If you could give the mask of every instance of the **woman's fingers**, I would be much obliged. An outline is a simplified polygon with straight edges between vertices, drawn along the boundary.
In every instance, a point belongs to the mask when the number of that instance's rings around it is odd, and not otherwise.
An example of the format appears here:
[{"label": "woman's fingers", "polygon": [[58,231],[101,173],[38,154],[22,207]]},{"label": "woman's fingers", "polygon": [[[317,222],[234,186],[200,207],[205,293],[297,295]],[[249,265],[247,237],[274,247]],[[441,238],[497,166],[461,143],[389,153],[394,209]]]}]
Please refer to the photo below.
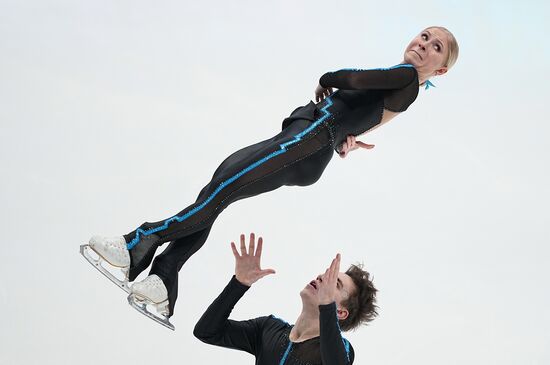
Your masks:
[{"label": "woman's fingers", "polygon": [[350,136],[350,140],[349,145],[350,143],[350,149],[357,149],[356,142],[356,140],[354,136]]},{"label": "woman's fingers", "polygon": [[351,135],[346,136],[347,152],[352,151],[358,148],[356,144],[356,141],[355,136]]},{"label": "woman's fingers", "polygon": [[348,153],[359,148],[370,149],[374,148],[375,146],[374,144],[370,144],[357,140],[355,136],[351,135],[346,136],[346,140],[342,143],[340,151],[339,150],[340,157],[345,158]]},{"label": "woman's fingers", "polygon": [[349,151],[349,145],[347,141],[346,139],[346,141],[342,143],[339,153],[339,154],[341,158],[345,158],[347,155]]},{"label": "woman's fingers", "polygon": [[371,149],[375,147],[375,145],[373,144],[368,144],[360,141],[356,141],[357,145],[362,148],[369,149]]},{"label": "woman's fingers", "polygon": [[316,102],[319,102],[325,99],[330,96],[333,92],[333,88],[324,88],[320,86],[318,86],[315,91],[315,98]]}]

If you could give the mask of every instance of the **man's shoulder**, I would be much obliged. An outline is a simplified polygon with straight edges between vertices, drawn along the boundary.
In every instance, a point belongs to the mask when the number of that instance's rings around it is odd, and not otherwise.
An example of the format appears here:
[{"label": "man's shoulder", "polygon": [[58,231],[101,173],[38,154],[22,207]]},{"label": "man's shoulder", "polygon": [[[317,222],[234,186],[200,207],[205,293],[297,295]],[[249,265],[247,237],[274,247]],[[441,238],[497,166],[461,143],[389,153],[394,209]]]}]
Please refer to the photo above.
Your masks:
[{"label": "man's shoulder", "polygon": [[285,320],[275,315],[271,314],[268,316],[266,316],[266,323],[272,326],[284,328],[291,327],[292,325]]},{"label": "man's shoulder", "polygon": [[252,318],[247,321],[256,323],[257,326],[263,327],[280,328],[285,328],[293,326],[287,322],[283,319],[279,317],[272,314],[269,315]]}]

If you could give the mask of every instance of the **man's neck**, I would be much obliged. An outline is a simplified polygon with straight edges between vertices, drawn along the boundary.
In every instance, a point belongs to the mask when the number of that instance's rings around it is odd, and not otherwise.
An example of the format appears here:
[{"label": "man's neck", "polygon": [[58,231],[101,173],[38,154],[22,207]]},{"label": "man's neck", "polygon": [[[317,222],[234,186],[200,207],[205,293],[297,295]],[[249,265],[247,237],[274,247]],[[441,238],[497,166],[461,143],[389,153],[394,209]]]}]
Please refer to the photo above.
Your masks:
[{"label": "man's neck", "polygon": [[319,312],[318,310],[306,310],[306,308],[303,308],[301,313],[297,319],[294,326],[291,331],[289,335],[289,339],[293,342],[302,342],[320,335]]}]

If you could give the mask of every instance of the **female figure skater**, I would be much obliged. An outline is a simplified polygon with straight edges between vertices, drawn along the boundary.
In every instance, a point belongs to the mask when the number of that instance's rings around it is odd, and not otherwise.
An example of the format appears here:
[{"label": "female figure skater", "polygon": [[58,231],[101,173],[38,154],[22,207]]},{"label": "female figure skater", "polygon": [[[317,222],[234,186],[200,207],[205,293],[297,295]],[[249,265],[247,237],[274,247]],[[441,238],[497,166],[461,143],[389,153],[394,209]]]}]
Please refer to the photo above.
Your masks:
[{"label": "female figure skater", "polygon": [[[153,223],[145,223],[132,232],[120,237],[92,237],[87,245],[81,246],[81,252],[92,264],[130,294],[129,302],[144,314],[171,328],[168,318],[173,314],[177,293],[178,272],[189,257],[203,245],[217,216],[232,202],[276,189],[284,185],[306,186],[315,183],[320,177],[336,149],[341,157],[358,148],[374,147],[355,140],[356,136],[371,130],[387,122],[406,109],[416,99],[420,85],[430,85],[429,78],[444,74],[455,62],[458,55],[458,45],[453,35],[444,27],[429,27],[416,36],[405,49],[403,62],[390,68],[369,70],[349,69],[325,73],[320,79],[315,92],[317,104],[312,102],[295,110],[283,123],[281,132],[272,138],[247,147],[232,154],[217,168],[209,184],[204,187],[194,203],[172,217]],[[132,281],[149,266],[158,247],[168,241],[172,242],[165,251],[156,257],[148,278],[128,288],[128,280]],[[123,281],[117,279],[100,265],[104,261],[123,270],[126,276]],[[160,317],[147,310],[146,304],[155,305]],[[89,254],[89,248],[100,256],[96,261]]]}]

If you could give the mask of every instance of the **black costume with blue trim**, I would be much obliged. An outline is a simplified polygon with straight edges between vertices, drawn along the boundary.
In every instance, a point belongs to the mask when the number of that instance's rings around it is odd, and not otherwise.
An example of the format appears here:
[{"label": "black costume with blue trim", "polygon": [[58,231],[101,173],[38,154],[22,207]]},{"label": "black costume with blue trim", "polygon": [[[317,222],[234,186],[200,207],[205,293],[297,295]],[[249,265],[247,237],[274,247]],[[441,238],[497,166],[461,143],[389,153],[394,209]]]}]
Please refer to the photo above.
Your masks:
[{"label": "black costume with blue trim", "polygon": [[256,365],[352,365],[354,360],[354,351],[349,341],[342,337],[338,323],[335,303],[319,306],[320,336],[298,343],[290,341],[289,335],[293,326],[272,315],[243,321],[237,321],[228,319],[231,312],[237,302],[250,287],[241,283],[233,276],[228,285],[209,307],[195,326],[194,335],[202,341],[209,344],[245,351],[256,357]]},{"label": "black costume with blue trim", "polygon": [[173,217],[158,222],[142,224],[138,229],[124,236],[130,251],[131,263],[128,280],[133,281],[150,263],[157,248],[163,243],[172,241],[167,249],[155,258],[150,274],[157,274],[168,288],[170,316],[172,314],[177,295],[177,282],[178,272],[189,257],[203,245],[217,216],[232,202],[276,189],[282,186],[305,186],[313,184],[319,179],[332,157],[333,151],[350,135],[359,135],[379,124],[385,109],[396,112],[405,111],[416,98],[419,89],[417,72],[412,65],[405,64],[386,69],[366,70],[348,69],[324,74],[319,81],[321,86],[339,88],[319,104],[312,102],[295,110],[283,123],[283,130],[274,137],[242,149],[229,156],[216,170],[209,184],[205,186],[194,203]]}]

